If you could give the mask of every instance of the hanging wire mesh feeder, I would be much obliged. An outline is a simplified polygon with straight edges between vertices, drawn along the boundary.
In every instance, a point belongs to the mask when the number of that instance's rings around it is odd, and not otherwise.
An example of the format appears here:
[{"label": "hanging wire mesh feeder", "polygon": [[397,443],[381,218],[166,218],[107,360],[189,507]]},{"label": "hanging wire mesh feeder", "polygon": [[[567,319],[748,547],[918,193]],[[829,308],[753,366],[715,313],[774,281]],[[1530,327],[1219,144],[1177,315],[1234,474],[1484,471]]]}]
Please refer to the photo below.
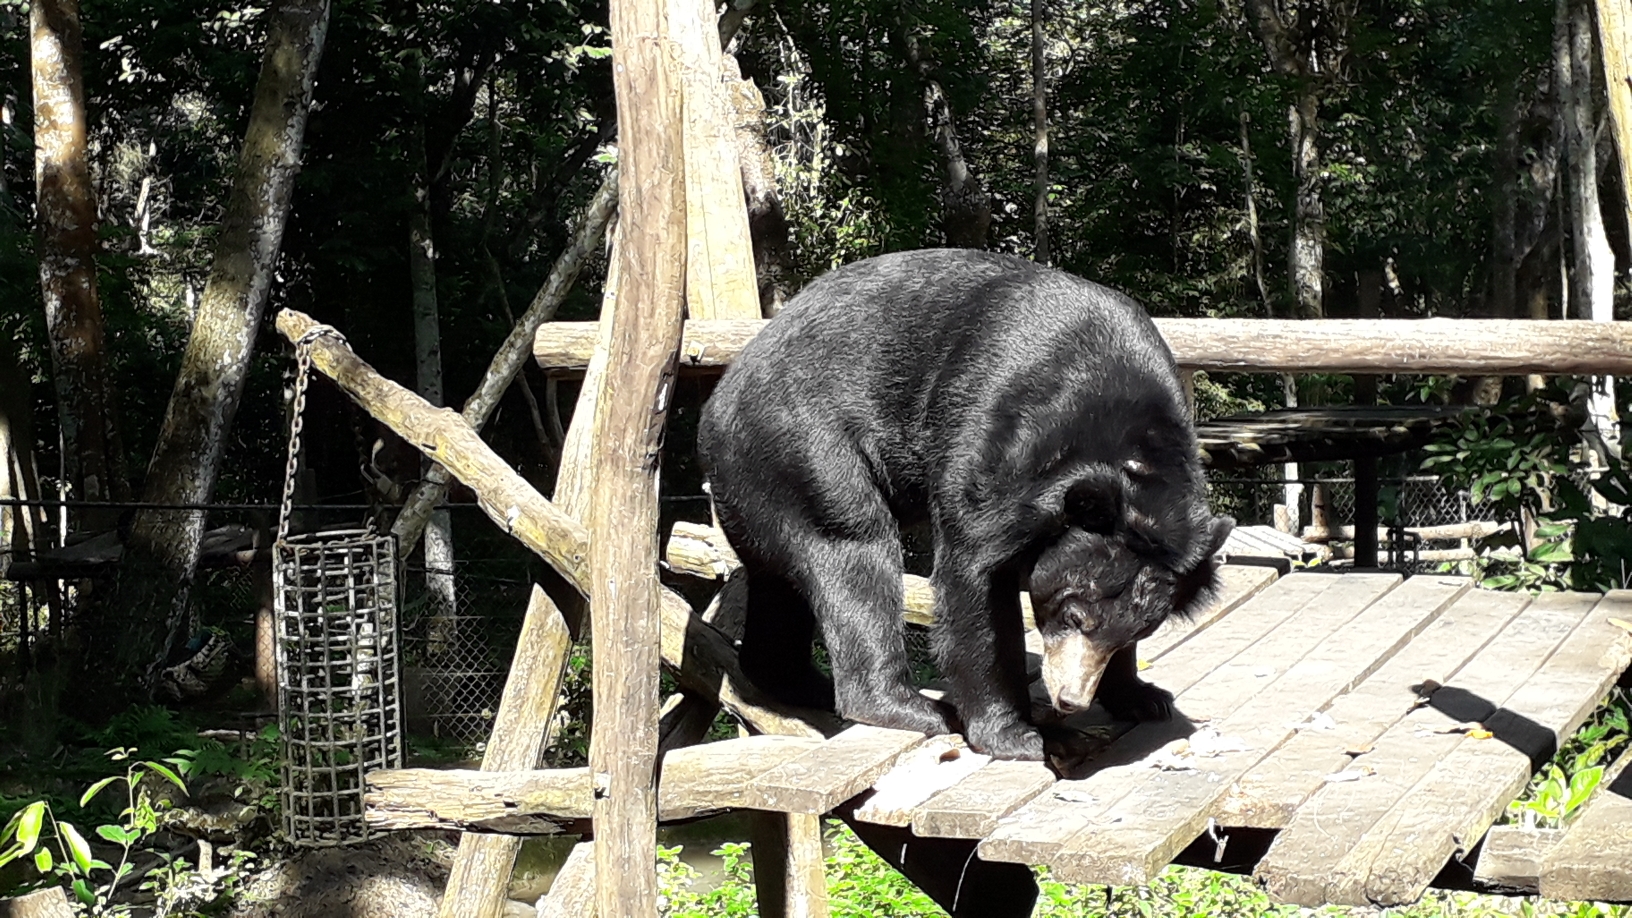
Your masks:
[{"label": "hanging wire mesh feeder", "polygon": [[374,769],[400,767],[404,764],[398,635],[396,551],[393,537],[365,529],[288,536],[312,340],[320,334],[339,335],[334,329],[318,325],[297,342],[297,372],[288,464],[274,555],[274,579],[279,718],[284,762],[282,780],[283,827],[290,843],[310,847],[338,846],[368,840],[369,832],[364,816],[365,773]]}]

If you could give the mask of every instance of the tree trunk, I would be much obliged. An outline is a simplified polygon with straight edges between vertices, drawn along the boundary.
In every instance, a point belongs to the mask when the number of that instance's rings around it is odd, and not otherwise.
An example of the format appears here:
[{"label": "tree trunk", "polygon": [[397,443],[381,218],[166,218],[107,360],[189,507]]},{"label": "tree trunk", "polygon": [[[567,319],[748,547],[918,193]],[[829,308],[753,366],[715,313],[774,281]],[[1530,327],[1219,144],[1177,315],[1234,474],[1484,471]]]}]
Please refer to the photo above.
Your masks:
[{"label": "tree trunk", "polygon": [[[36,0],[31,6],[31,44],[40,275],[61,432],[64,496],[84,500],[106,500],[126,497],[121,458],[115,451],[114,406],[107,380],[103,318],[96,282],[97,204],[87,157],[87,125],[81,65],[82,45],[78,0]],[[87,513],[82,523],[93,526],[111,525],[111,512]]]},{"label": "tree trunk", "polygon": [[944,89],[932,74],[931,63],[921,54],[916,37],[909,34],[904,38],[908,60],[923,81],[925,105],[931,122],[934,139],[946,163],[946,181],[943,191],[943,232],[947,246],[984,249],[991,220],[991,207],[989,195],[966,161],[955,130],[954,115]]},{"label": "tree trunk", "polygon": [[[203,504],[210,500],[218,476],[228,434],[242,391],[280,248],[312,96],[314,76],[322,51],[329,15],[328,0],[286,0],[271,9],[267,45],[235,179],[212,264],[148,472],[143,501],[154,504]],[[132,558],[157,564],[166,577],[154,579],[154,607],[171,615],[167,645],[178,637],[205,519],[202,511],[153,509],[136,515],[129,547]]]},{"label": "tree trunk", "polygon": [[1517,318],[1517,212],[1519,156],[1518,152],[1520,116],[1517,87],[1512,79],[1502,79],[1498,86],[1497,104],[1499,121],[1497,144],[1494,151],[1495,197],[1492,208],[1492,224],[1493,247],[1492,256],[1490,314],[1497,318]]},{"label": "tree trunk", "polygon": [[1296,188],[1293,220],[1290,271],[1295,310],[1299,318],[1323,318],[1324,212],[1321,194],[1321,157],[1319,145],[1319,94],[1312,83],[1306,82],[1299,89],[1297,99],[1289,109],[1290,138],[1293,152],[1293,175]]},{"label": "tree trunk", "polygon": [[1046,266],[1051,260],[1047,220],[1049,187],[1046,58],[1043,0],[1031,0],[1031,47],[1033,91],[1034,162],[1036,171],[1034,208],[1035,240],[1035,261]]},{"label": "tree trunk", "polygon": [[[409,220],[409,263],[416,364],[416,390],[427,402],[440,408],[444,403],[440,334],[436,282],[435,253],[431,208],[431,166],[426,157],[426,128],[427,104],[423,75],[423,60],[421,56],[409,64],[406,91],[411,120],[408,155],[414,203]],[[457,610],[454,577],[454,553],[449,512],[442,508],[431,512],[424,534],[423,562],[430,620],[426,650],[435,655],[448,649],[455,636]],[[404,543],[404,551],[412,551],[412,543]]]},{"label": "tree trunk", "polygon": [[[735,56],[724,54],[722,75],[735,116],[737,148],[747,209],[756,278],[759,289],[761,314],[769,318],[779,311],[786,296],[785,279],[789,273],[789,229],[776,178],[774,164],[766,142],[765,105],[762,94],[751,80],[742,77]],[[720,29],[725,30],[725,16]]]},{"label": "tree trunk", "polygon": [[[1593,83],[1594,63],[1594,36],[1590,0],[1558,0],[1559,31],[1568,35],[1564,42],[1555,42],[1555,61],[1559,92],[1565,114],[1566,154],[1574,264],[1570,295],[1574,318],[1604,322],[1613,321],[1614,259],[1605,227],[1598,192]],[[1596,448],[1606,454],[1600,459],[1620,455],[1613,377],[1594,377],[1588,397],[1588,422]]]},{"label": "tree trunk", "polygon": [[1263,305],[1265,318],[1275,318],[1274,304],[1265,279],[1263,263],[1263,249],[1256,204],[1256,188],[1253,158],[1250,143],[1250,118],[1244,108],[1239,114],[1242,164],[1244,175],[1244,201],[1246,225],[1252,250],[1252,262],[1254,279],[1259,298]]}]

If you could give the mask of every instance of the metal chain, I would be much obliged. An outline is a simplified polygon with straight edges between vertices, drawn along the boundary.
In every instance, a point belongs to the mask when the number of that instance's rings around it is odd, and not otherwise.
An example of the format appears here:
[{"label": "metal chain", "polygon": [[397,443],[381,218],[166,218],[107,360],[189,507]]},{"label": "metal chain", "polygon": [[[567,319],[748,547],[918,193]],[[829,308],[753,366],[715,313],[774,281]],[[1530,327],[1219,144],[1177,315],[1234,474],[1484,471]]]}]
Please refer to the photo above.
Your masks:
[{"label": "metal chain", "polygon": [[277,543],[283,543],[287,538],[301,446],[301,435],[306,394],[309,382],[311,362],[311,345],[319,336],[330,335],[344,343],[344,336],[331,326],[317,324],[308,329],[295,343],[297,366],[286,472],[279,516]]}]

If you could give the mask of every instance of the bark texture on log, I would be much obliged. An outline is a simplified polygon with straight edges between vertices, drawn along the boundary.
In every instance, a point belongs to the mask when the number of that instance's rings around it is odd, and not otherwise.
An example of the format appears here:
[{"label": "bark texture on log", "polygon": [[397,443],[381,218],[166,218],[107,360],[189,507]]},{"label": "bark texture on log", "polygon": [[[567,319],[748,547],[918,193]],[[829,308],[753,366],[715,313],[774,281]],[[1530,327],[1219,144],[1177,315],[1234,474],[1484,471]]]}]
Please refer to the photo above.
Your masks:
[{"label": "bark texture on log", "polygon": [[[1155,321],[1181,369],[1244,372],[1419,373],[1483,375],[1556,374],[1626,374],[1632,371],[1632,323],[1565,323],[1540,320],[1381,319],[1361,320],[1160,319]],[[681,350],[681,367],[717,369],[727,366],[763,326],[763,321],[688,322]],[[534,347],[535,358],[545,370],[562,373],[582,372],[594,352],[595,323],[554,323],[540,328]]]}]

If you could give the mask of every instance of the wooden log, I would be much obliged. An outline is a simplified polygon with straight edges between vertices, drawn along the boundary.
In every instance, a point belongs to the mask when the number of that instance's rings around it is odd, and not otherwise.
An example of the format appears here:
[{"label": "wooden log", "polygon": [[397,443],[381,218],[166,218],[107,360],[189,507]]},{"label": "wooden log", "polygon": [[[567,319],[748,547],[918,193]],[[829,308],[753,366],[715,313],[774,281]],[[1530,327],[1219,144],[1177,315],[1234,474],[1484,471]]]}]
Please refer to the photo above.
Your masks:
[{"label": "wooden log", "polygon": [[675,32],[661,0],[610,0],[609,15],[620,144],[620,307],[610,319],[609,366],[618,368],[618,378],[600,393],[592,427],[592,494],[585,520],[591,537],[589,598],[592,619],[594,716],[589,754],[594,786],[596,863],[620,868],[596,871],[596,902],[600,914],[657,918],[656,837],[660,638],[657,471],[683,321],[686,257],[686,210],[683,87],[677,71]]},{"label": "wooden log", "polygon": [[596,868],[593,842],[582,842],[574,846],[552,883],[547,895],[539,901],[536,918],[596,918],[595,884]]},{"label": "wooden log", "polygon": [[[1553,374],[1626,375],[1632,372],[1632,330],[1623,323],[1596,323],[1509,319],[1334,319],[1312,320],[1235,319],[1159,319],[1154,320],[1182,370],[1277,373],[1391,373],[1493,375]],[[727,366],[764,324],[755,320],[718,321],[689,324],[681,349],[682,367],[718,369]],[[540,329],[533,349],[540,366],[551,372],[582,373],[594,351],[594,323],[549,323]]]},{"label": "wooden log", "polygon": [[1568,828],[1559,844],[1544,854],[1539,875],[1539,894],[1552,899],[1632,901],[1632,751],[1626,751],[1605,773],[1600,787]]},{"label": "wooden log", "polygon": [[896,762],[900,755],[926,741],[922,734],[857,724],[810,752],[755,777],[742,792],[745,805],[757,809],[817,814],[823,814],[869,787]]},{"label": "wooden log", "polygon": [[677,53],[678,75],[684,96],[683,152],[685,164],[685,297],[689,319],[759,319],[761,315],[745,199],[735,137],[735,118],[721,81],[722,57],[719,20],[712,0],[668,0],[669,25]]},{"label": "wooden log", "polygon": [[[385,829],[458,829],[467,831],[554,834],[560,822],[592,818],[594,788],[589,767],[540,770],[527,769],[499,772],[450,769],[399,769],[371,771],[367,776],[366,817],[370,826]],[[658,781],[658,813],[663,820],[684,819],[751,805],[746,788],[751,780],[821,748],[823,741],[817,738],[766,735],[741,738],[674,750],[664,755]]]},{"label": "wooden log", "polygon": [[[588,589],[588,530],[536,492],[451,410],[435,408],[413,393],[381,376],[349,349],[337,335],[318,335],[312,342],[313,366],[332,380],[361,407],[434,460],[440,462],[477,494],[478,504],[503,529],[547,561],[581,593]],[[831,729],[832,719],[818,713],[788,709],[760,696],[741,674],[730,642],[694,615],[685,600],[668,589],[660,591],[662,657],[685,689],[719,697],[725,708],[761,733],[820,736],[824,727]],[[278,313],[277,329],[293,342],[318,325],[306,315],[287,309]]]},{"label": "wooden log", "polygon": [[1226,615],[1275,583],[1279,575],[1275,568],[1253,565],[1224,564],[1219,570],[1220,585],[1216,597],[1208,607],[1188,619],[1170,619],[1162,624],[1152,636],[1138,643],[1139,658],[1149,661],[1157,659],[1175,647],[1195,637]]},{"label": "wooden log", "polygon": [[[500,772],[533,769],[539,762],[549,721],[553,716],[572,641],[570,632],[559,610],[539,586],[534,584],[505,687],[481,765],[482,772]],[[522,839],[506,835],[480,835],[462,834],[438,913],[443,918],[498,918],[503,912],[509,882]]]},{"label": "wooden log", "polygon": [[54,886],[22,896],[0,900],[0,918],[74,918],[75,913],[62,889]]},{"label": "wooden log", "polygon": [[758,911],[761,918],[825,918],[829,914],[821,830],[822,818],[819,814],[768,812],[754,813],[751,825],[751,844]]}]

